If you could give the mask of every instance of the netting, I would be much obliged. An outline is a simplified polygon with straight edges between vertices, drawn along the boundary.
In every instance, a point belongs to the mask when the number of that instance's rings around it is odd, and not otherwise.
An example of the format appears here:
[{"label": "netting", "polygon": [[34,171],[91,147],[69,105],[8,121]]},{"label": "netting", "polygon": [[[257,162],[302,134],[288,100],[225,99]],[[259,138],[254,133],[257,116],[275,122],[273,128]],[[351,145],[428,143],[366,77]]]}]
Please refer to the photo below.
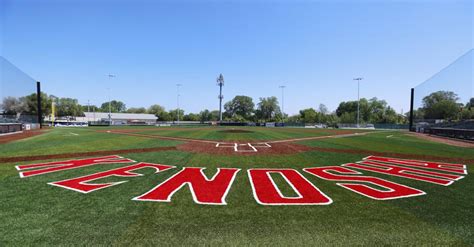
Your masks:
[{"label": "netting", "polygon": [[474,128],[474,98],[473,67],[474,51],[470,50],[446,67],[421,84],[414,88],[414,121],[417,126],[424,125],[449,128]]},{"label": "netting", "polygon": [[0,124],[11,123],[37,123],[37,107],[36,84],[36,80],[35,80],[3,57],[1,55],[0,58]]}]

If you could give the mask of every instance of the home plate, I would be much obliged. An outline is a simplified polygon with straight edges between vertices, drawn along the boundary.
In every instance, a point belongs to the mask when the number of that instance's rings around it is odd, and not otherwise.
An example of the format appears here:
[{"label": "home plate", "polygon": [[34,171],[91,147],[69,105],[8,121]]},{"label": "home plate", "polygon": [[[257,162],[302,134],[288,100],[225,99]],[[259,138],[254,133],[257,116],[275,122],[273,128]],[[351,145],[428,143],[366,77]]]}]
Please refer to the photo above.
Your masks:
[{"label": "home plate", "polygon": [[235,152],[258,152],[258,149],[261,148],[272,148],[270,147],[272,146],[267,143],[217,143],[216,146],[216,148],[233,148]]}]

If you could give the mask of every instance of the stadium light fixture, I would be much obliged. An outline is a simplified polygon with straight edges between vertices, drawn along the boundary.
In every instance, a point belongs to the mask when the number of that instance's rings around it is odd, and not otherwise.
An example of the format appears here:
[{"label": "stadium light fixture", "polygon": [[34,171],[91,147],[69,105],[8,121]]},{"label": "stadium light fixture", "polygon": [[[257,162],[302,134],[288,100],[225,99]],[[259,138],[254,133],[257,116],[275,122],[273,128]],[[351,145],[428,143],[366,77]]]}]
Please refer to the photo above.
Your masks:
[{"label": "stadium light fixture", "polygon": [[355,80],[358,82],[358,98],[357,115],[357,128],[360,128],[360,81],[364,79],[365,78],[359,77],[352,79]]}]

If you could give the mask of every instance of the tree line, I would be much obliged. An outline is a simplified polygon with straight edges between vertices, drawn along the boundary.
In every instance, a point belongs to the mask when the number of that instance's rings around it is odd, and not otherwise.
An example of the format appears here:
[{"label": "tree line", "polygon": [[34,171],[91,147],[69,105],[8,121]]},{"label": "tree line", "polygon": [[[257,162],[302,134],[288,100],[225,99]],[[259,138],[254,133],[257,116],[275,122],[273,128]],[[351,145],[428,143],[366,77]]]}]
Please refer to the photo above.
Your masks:
[{"label": "tree line", "polygon": [[[310,108],[300,110],[298,114],[289,116],[282,113],[277,96],[261,97],[256,104],[250,96],[239,95],[224,104],[223,120],[235,122],[287,122],[313,124],[318,123],[333,126],[339,123],[356,123],[358,101],[351,101],[341,102],[335,111],[330,112],[324,104],[320,104],[316,109]],[[102,103],[100,106],[79,104],[77,99],[56,97],[45,93],[41,93],[43,116],[51,115],[52,102],[54,101],[56,110],[56,116],[65,117],[84,116],[84,112],[109,112],[109,108],[112,113],[145,113],[152,114],[158,117],[158,121],[174,121],[178,119],[185,121],[198,121],[202,122],[215,121],[219,120],[219,111],[206,109],[196,113],[186,113],[181,109],[166,110],[163,106],[156,104],[147,107],[135,107],[127,108],[124,102],[117,100]],[[474,98],[466,104],[459,103],[459,97],[454,92],[440,91],[431,94],[423,98],[423,106],[415,111],[415,118],[446,119],[450,120],[474,118]],[[385,100],[380,100],[374,97],[370,99],[361,98],[360,103],[360,123],[406,124],[409,116],[397,113]],[[36,115],[37,110],[36,93],[22,97],[7,97],[3,98],[1,106],[4,115]]]},{"label": "tree line", "polygon": [[430,94],[422,98],[422,105],[418,109],[414,110],[414,119],[436,120],[440,120],[439,119],[451,121],[474,119],[474,98],[472,98],[466,103],[459,102],[460,100],[457,94],[451,91],[438,91]]}]

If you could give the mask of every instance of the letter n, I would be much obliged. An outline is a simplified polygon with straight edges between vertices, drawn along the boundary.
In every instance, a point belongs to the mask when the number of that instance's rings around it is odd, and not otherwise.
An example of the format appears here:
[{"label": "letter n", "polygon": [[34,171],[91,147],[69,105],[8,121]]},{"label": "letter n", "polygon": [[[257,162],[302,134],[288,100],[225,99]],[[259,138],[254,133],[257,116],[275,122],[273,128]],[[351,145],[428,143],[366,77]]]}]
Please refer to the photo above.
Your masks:
[{"label": "letter n", "polygon": [[219,168],[216,174],[209,180],[203,172],[204,168],[185,167],[179,172],[168,179],[151,190],[140,196],[134,198],[133,200],[144,201],[170,202],[173,195],[175,193],[184,186],[188,185],[193,197],[194,201],[199,204],[226,205],[225,199],[236,175],[240,169],[232,168]]}]

